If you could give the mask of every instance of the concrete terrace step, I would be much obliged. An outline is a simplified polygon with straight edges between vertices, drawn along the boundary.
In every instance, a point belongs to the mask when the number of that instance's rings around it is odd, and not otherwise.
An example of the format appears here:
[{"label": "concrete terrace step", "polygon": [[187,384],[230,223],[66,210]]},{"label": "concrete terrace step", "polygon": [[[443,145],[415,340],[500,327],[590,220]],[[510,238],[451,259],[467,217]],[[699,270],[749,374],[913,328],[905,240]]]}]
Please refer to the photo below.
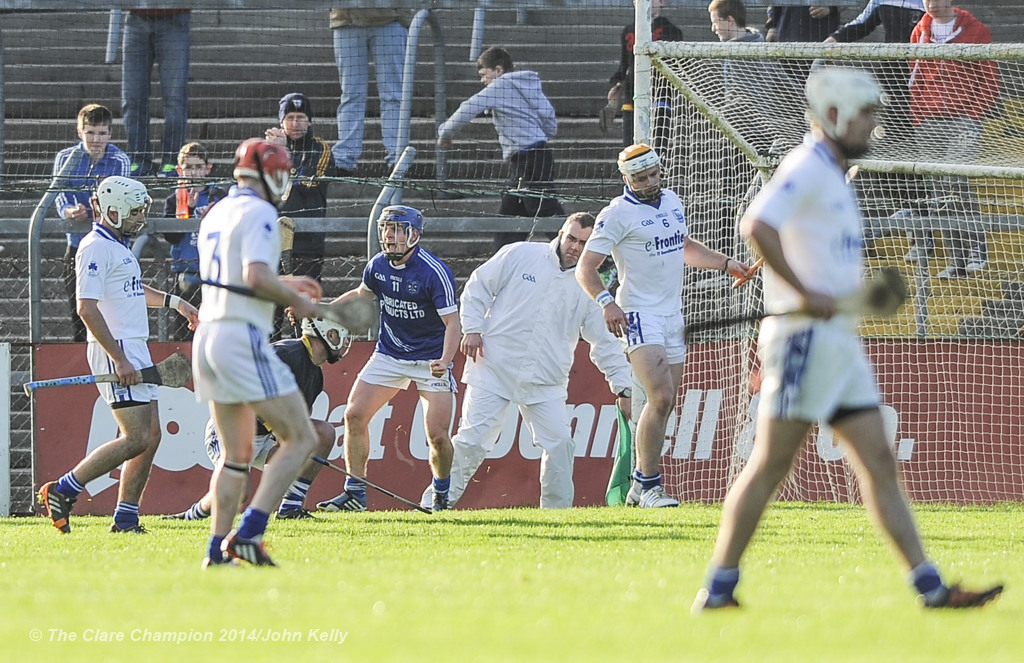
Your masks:
[{"label": "concrete terrace step", "polygon": [[[5,141],[10,151],[51,154],[77,141],[73,122],[52,118],[10,123],[5,132]],[[264,114],[241,117],[193,117],[189,119],[190,132],[200,134],[202,140],[232,139],[261,134],[269,127],[276,125],[276,116]],[[617,125],[605,133],[600,133],[596,112],[585,117],[558,117],[558,134],[552,141],[553,148],[564,142],[578,142],[583,145],[602,146],[611,149],[620,148],[621,135]],[[456,135],[454,143],[474,139],[489,142],[494,153],[500,155],[496,132],[490,118],[478,117]],[[410,140],[434,143],[436,138],[437,120],[433,117],[419,117],[413,116],[410,125]],[[333,115],[324,118],[319,116],[314,119],[316,135],[330,141],[337,139],[337,127]],[[380,137],[380,118],[368,116],[365,125],[368,137]],[[113,144],[123,143],[123,127],[118,121],[113,130]],[[162,132],[163,119],[158,117],[151,120],[152,132],[158,135]],[[10,150],[10,146],[16,146],[19,150]],[[312,99],[312,104],[317,104],[318,99]]]},{"label": "concrete terrace step", "polygon": [[[260,68],[294,67],[294,63],[283,61],[276,50],[248,51],[243,48],[230,48],[233,44],[219,41],[236,42],[245,48],[254,37],[281,49],[301,49],[307,64],[302,67],[327,65],[334,68],[334,54],[331,34],[325,30],[322,35],[314,35],[312,41],[308,32],[296,27],[286,31],[258,31],[254,33],[236,31],[213,34],[194,29],[191,53],[194,64],[205,68],[218,70],[243,64]],[[44,69],[56,61],[74,62],[79,65],[113,69],[120,76],[120,60],[109,64],[105,60],[106,29],[85,38],[81,47],[55,46],[50,49],[40,49],[39,44],[51,35],[53,31],[39,31],[35,34],[19,34],[5,50],[5,64],[24,69]],[[562,30],[545,35],[532,28],[515,44],[513,56],[517,69],[538,70],[551,64],[550,55],[565,47]],[[602,28],[597,30],[581,30],[574,37],[579,40],[572,51],[578,62],[609,63],[614,70],[618,63],[618,55],[614,47],[618,33]],[[447,67],[467,67],[476,73],[476,64],[468,59],[470,33],[446,35],[445,53]],[[431,72],[434,64],[434,48],[430,40],[420,40],[417,68]],[[515,53],[528,53],[527,57]]]},{"label": "concrete terrace step", "polygon": [[[192,87],[192,116],[208,114],[195,104],[206,97],[232,99],[238,97],[277,99],[287,89],[300,88],[312,96],[331,101],[322,108],[333,107],[338,93],[331,34],[323,10],[294,10],[282,21],[270,27],[263,21],[254,21],[244,12],[194,12],[193,17]],[[65,118],[89,99],[119,99],[120,63],[104,64],[107,13],[83,12],[70,31],[75,36],[73,48],[60,45],[68,41],[53,42],[53,24],[39,24],[38,15],[14,13],[7,21],[31,25],[18,30],[5,42],[10,111],[20,114],[20,104],[37,104],[32,115]],[[501,37],[509,42],[522,68],[537,69],[545,81],[545,88],[560,114],[572,114],[575,100],[593,98],[599,102],[605,92],[607,78],[617,65],[618,26],[588,12],[573,11],[574,39],[574,67],[565,67],[564,21],[518,26],[514,10],[488,11],[488,26],[504,26]],[[450,108],[479,89],[475,64],[468,62],[472,15],[465,11],[437,11],[443,27],[450,84]],[[424,112],[432,112],[433,55],[430,38],[423,38],[416,73],[417,95],[428,99]],[[302,52],[305,65],[296,72],[292,58],[280,58],[280,49]],[[249,110],[230,113],[243,116],[252,115],[252,102],[241,103]],[[232,83],[234,79],[257,79],[250,83]],[[267,48],[248,48],[253,44],[267,44]],[[247,49],[230,48],[237,43]]]},{"label": "concrete terrace step", "polygon": [[[319,118],[333,118],[338,101],[339,90],[334,66],[305,70],[303,77],[280,83],[288,74],[285,67],[263,69],[268,81],[258,82],[196,78],[202,73],[193,72],[190,87],[190,115],[195,118],[276,117],[276,101],[292,90],[309,95]],[[7,111],[11,116],[62,119],[75,115],[81,106],[98,99],[115,111],[119,109],[120,77],[106,76],[105,80],[75,81],[67,66],[26,73],[33,78],[27,81],[9,80],[6,85]],[[559,117],[595,116],[603,104],[608,87],[605,72],[609,71],[604,65],[582,66],[577,71],[582,78],[559,80],[542,74],[544,90]],[[417,117],[433,116],[435,109],[433,75],[419,77],[415,87],[412,114]],[[479,83],[451,80],[446,90],[447,114],[451,114],[462,101],[480,90]],[[373,90],[367,109],[374,114],[379,113],[379,102]],[[155,117],[162,116],[162,105],[157,93],[151,106]],[[96,67],[80,67],[82,75],[96,75],[86,71]],[[253,104],[253,99],[268,99],[265,105]],[[43,80],[47,76],[54,80]]]}]

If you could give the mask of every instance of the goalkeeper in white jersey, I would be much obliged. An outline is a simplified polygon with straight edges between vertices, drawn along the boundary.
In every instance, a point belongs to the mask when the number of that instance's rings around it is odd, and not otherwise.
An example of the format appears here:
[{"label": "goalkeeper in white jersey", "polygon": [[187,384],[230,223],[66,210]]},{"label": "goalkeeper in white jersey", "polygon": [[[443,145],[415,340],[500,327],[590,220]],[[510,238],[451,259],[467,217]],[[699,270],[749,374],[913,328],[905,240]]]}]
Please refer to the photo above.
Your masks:
[{"label": "goalkeeper in white jersey", "polygon": [[856,197],[846,178],[848,160],[866,154],[876,122],[875,111],[881,104],[881,90],[871,75],[860,69],[828,67],[812,73],[805,88],[812,131],[803,144],[787,156],[771,180],[747,210],[741,222],[741,232],[752,241],[766,262],[765,309],[775,315],[764,322],[758,339],[763,379],[753,453],[726,497],[708,578],[693,604],[694,611],[739,606],[733,594],[739,579],[739,562],[771,497],[790,471],[813,423],[828,423],[849,452],[867,506],[909,571],[909,581],[926,608],[983,606],[1002,592],[1000,584],[979,592],[946,585],[925,553],[896,472],[896,464],[883,424],[874,376],[856,332],[857,317],[837,312],[836,299],[859,288],[864,270],[862,228]]},{"label": "goalkeeper in white jersey", "polygon": [[[674,406],[683,371],[685,349],[682,292],[685,265],[721,271],[745,279],[751,270],[747,265],[710,248],[690,237],[683,207],[677,194],[661,187],[661,170],[659,154],[642,142],[622,150],[617,163],[625,184],[623,192],[598,214],[595,227],[577,267],[576,276],[583,289],[602,306],[605,323],[611,333],[624,338],[635,377],[648,396],[637,422],[637,466],[626,502],[628,506],[655,507],[679,506],[677,500],[667,495],[661,484],[660,459],[668,418]],[[597,270],[609,253],[615,262],[621,284],[615,299],[606,289]]]}]

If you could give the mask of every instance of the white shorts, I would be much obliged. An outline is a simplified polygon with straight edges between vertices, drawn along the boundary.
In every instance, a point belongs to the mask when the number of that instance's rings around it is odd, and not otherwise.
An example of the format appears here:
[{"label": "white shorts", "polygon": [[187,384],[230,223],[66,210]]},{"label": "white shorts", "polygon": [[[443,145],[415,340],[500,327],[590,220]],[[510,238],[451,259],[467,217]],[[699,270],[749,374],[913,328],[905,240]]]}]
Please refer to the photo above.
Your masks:
[{"label": "white shorts", "polygon": [[[120,403],[146,403],[158,400],[158,386],[144,383],[132,386],[123,386],[117,383],[96,383],[101,397],[112,406],[116,406]],[[153,366],[146,339],[125,339],[118,342],[129,362],[139,370]],[[87,357],[92,375],[111,374],[115,372],[113,363],[109,356],[97,341],[89,341],[87,345]]]},{"label": "white shorts", "polygon": [[[253,441],[253,455],[249,466],[262,471],[266,463],[269,453],[277,444],[273,433],[257,434]],[[205,443],[207,454],[215,466],[221,456],[221,445],[212,418],[207,425],[205,435]]]},{"label": "white shorts", "polygon": [[443,377],[435,377],[431,374],[429,361],[422,360],[418,361],[400,360],[375,351],[356,378],[370,384],[405,390],[413,381],[417,385],[417,389],[422,392],[457,392],[457,385],[450,366]]},{"label": "white shorts", "polygon": [[763,383],[759,409],[773,419],[828,423],[838,411],[870,408],[879,406],[880,398],[872,368],[855,331],[850,325],[838,319],[810,323],[788,319],[770,318],[763,323],[759,337],[759,353],[762,364]]},{"label": "white shorts", "polygon": [[686,351],[684,327],[685,325],[682,313],[666,316],[637,311],[630,311],[625,313],[628,325],[626,336],[626,354],[646,345],[658,345],[664,347],[669,364],[678,364],[683,363]]},{"label": "white shorts", "polygon": [[193,371],[197,400],[229,404],[258,402],[284,396],[299,390],[293,374],[286,364],[278,358],[264,334],[248,323],[232,321],[216,321],[199,324],[193,343]]}]

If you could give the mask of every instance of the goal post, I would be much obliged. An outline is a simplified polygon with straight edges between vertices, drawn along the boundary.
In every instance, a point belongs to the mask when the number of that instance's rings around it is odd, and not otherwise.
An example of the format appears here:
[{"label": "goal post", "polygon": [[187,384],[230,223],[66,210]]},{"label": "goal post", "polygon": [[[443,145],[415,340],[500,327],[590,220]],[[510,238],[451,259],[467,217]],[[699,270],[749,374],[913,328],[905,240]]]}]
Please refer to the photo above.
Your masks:
[{"label": "goal post", "polygon": [[[750,252],[738,236],[737,221],[765,179],[807,132],[803,86],[808,72],[823,65],[868,69],[883,87],[888,104],[879,114],[884,131],[856,167],[854,185],[865,222],[865,255],[869,271],[896,266],[909,282],[910,301],[896,316],[864,319],[860,325],[884,398],[883,414],[909,495],[916,501],[979,503],[1024,499],[1024,466],[1020,436],[1024,326],[1024,44],[947,45],[648,42],[634,48],[651,61],[649,105],[668,117],[652,124],[649,139],[663,151],[664,181],[683,201],[692,235],[717,249],[750,260]],[[662,467],[670,493],[687,500],[720,501],[751,451],[760,384],[755,351],[757,324],[751,323],[701,331],[690,341],[683,383],[667,431]],[[860,499],[849,463],[827,427],[816,430],[779,496],[784,499],[853,501]],[[684,309],[689,324],[757,314],[761,305],[760,280],[735,291],[724,278],[688,269],[684,284]],[[925,85],[946,85],[941,96]]]}]

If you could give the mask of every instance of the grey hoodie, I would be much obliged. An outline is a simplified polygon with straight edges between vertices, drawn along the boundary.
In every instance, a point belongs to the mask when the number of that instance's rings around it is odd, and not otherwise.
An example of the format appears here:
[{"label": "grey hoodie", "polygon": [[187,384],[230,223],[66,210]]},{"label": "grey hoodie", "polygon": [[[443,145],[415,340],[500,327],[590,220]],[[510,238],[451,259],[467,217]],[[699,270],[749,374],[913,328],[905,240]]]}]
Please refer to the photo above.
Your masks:
[{"label": "grey hoodie", "polygon": [[547,141],[557,133],[557,123],[554,110],[549,100],[544,96],[540,78],[536,72],[523,70],[504,73],[496,78],[482,90],[462,103],[453,115],[438,128],[438,140],[451,140],[453,135],[478,115],[488,110],[492,111],[493,120],[502,149],[503,159],[507,160],[517,153],[538,143]]}]

